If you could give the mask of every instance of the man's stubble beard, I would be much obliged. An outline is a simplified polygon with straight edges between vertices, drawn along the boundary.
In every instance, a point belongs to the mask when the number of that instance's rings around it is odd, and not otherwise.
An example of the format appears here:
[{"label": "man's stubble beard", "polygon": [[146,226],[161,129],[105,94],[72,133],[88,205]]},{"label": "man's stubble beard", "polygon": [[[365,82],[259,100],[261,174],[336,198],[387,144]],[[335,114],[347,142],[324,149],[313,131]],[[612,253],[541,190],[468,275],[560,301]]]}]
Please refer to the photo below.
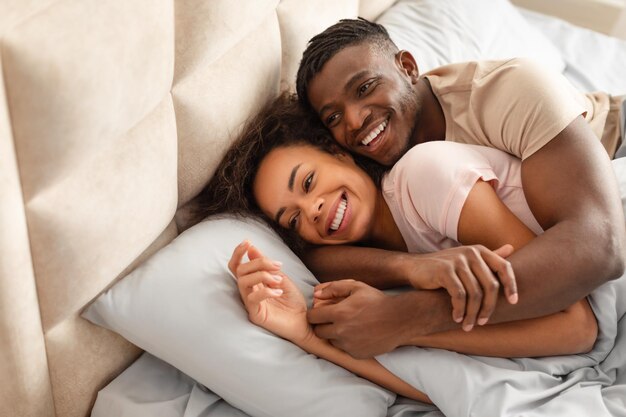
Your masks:
[{"label": "man's stubble beard", "polygon": [[412,147],[418,143],[414,142],[416,133],[418,129],[419,122],[422,116],[422,104],[418,94],[412,87],[408,80],[403,79],[403,91],[400,100],[400,107],[402,114],[406,117],[410,117],[411,126],[407,137],[403,139],[399,153],[395,159],[394,164],[398,160]]}]

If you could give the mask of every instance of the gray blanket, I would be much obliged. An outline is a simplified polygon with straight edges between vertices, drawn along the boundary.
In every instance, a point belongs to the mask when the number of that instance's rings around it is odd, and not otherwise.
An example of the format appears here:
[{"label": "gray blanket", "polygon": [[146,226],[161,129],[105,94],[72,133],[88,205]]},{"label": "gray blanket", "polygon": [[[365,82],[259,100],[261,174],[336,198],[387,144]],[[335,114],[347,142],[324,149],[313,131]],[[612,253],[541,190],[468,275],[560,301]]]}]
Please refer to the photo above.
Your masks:
[{"label": "gray blanket", "polygon": [[[588,354],[532,359],[509,359],[468,356],[442,350],[405,347],[377,358],[384,366],[417,388],[427,393],[438,406],[443,414],[432,412],[425,414],[431,417],[444,415],[448,417],[475,416],[576,416],[611,417],[626,416],[626,287],[626,276],[599,288],[590,295],[589,299],[599,324],[599,337],[592,351]],[[412,408],[407,404],[406,409]]]}]

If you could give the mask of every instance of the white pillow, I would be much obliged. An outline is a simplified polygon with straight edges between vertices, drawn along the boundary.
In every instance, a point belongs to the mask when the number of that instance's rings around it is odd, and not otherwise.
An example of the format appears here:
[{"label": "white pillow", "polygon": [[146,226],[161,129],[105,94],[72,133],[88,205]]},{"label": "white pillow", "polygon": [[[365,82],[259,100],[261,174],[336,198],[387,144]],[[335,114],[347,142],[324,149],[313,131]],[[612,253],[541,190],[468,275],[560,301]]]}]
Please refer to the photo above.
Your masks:
[{"label": "white pillow", "polygon": [[89,320],[118,333],[133,343],[182,371],[199,382],[234,406],[251,415],[272,417],[315,416],[383,416],[396,397],[389,392],[334,365],[310,355],[291,343],[279,338],[249,322],[234,280],[226,266],[235,245],[248,238],[267,256],[283,262],[283,271],[294,280],[307,299],[311,300],[313,287],[317,282],[310,272],[273,231],[258,221],[219,218],[205,221],[189,229],[98,298],[82,315]]},{"label": "white pillow", "polygon": [[406,49],[415,56],[421,73],[449,63],[477,60],[505,59],[515,57],[529,57],[556,71],[561,72],[565,69],[565,64],[558,49],[540,31],[529,25],[517,9],[506,0],[400,0],[377,19],[389,32],[391,37],[400,49]]}]

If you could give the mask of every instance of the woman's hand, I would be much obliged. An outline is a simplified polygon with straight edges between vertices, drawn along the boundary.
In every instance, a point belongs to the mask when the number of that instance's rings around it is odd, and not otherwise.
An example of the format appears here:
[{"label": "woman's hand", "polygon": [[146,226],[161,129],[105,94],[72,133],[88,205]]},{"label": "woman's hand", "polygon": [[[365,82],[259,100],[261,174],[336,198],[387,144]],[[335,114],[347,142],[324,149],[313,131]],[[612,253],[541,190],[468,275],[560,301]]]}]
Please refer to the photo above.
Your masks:
[{"label": "woman's hand", "polygon": [[[247,240],[236,247],[228,264],[230,270],[236,278],[239,291],[251,322],[279,336],[289,340],[299,345],[312,336],[312,330],[306,319],[306,302],[300,291],[287,276],[280,271],[281,264],[266,257]],[[249,262],[242,262],[246,253],[248,254]]]}]

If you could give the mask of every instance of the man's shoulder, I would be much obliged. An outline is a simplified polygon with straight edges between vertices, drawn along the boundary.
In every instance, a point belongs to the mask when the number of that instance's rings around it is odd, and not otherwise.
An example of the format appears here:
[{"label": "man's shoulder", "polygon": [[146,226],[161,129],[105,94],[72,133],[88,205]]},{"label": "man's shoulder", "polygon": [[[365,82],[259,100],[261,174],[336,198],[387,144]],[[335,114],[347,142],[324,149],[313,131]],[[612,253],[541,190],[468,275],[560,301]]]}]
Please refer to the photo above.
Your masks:
[{"label": "man's shoulder", "polygon": [[543,78],[544,73],[552,71],[531,59],[522,57],[517,57],[504,60],[495,60],[473,61],[451,64],[436,68],[423,75],[429,80],[435,92],[445,93],[451,90],[467,89],[479,87],[482,85],[500,81],[513,82],[511,79],[516,79],[525,80],[529,79],[534,80]]}]

